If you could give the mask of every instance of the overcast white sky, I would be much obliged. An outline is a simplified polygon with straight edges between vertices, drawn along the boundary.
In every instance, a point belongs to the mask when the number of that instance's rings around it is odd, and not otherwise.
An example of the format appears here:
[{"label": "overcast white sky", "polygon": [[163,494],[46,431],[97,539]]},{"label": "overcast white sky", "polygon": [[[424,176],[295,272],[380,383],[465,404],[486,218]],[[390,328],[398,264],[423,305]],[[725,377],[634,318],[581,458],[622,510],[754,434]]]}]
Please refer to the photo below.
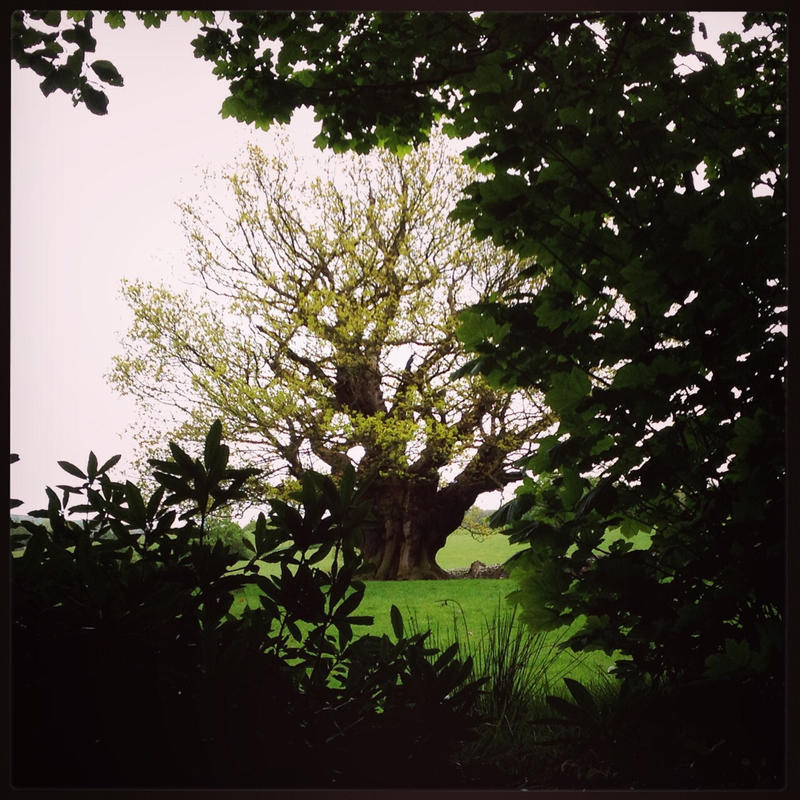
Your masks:
[{"label": "overcast white sky", "polygon": [[[84,467],[90,449],[102,460],[120,452],[124,454],[116,473],[121,477],[133,442],[121,434],[136,419],[133,401],[117,395],[104,381],[131,317],[118,292],[122,277],[153,279],[181,275],[184,246],[175,203],[200,189],[201,169],[231,163],[248,142],[266,138],[266,133],[218,116],[227,89],[211,75],[211,64],[194,58],[190,44],[193,27],[173,18],[155,31],[132,19],[121,31],[96,25],[97,58],[110,58],[124,76],[125,86],[109,90],[109,114],[98,118],[60,92],[45,98],[37,87],[41,77],[12,65],[11,102],[11,450],[21,456],[11,470],[11,495],[26,501],[21,511],[44,503],[44,486],[72,481],[55,463],[62,458]],[[303,114],[294,123],[304,147],[310,150],[314,124],[312,114]]]},{"label": "overcast white sky", "polygon": [[[133,444],[123,433],[137,419],[133,402],[116,394],[104,380],[130,321],[129,313],[119,293],[121,278],[167,279],[181,276],[184,246],[175,204],[200,189],[201,170],[231,163],[248,142],[264,142],[267,134],[218,115],[227,88],[211,74],[211,64],[194,58],[190,43],[194,27],[172,18],[159,29],[146,29],[135,19],[118,31],[96,25],[97,57],[110,59],[124,76],[125,86],[109,89],[109,114],[98,118],[60,92],[45,98],[38,89],[39,75],[11,65],[11,450],[21,457],[11,468],[11,496],[24,500],[20,513],[46,504],[44,487],[72,481],[55,463],[62,458],[84,467],[90,448],[102,461],[119,452],[123,457],[114,474],[123,479]],[[703,43],[710,53],[719,33],[741,18],[740,14],[703,14],[710,38]],[[309,112],[292,120],[298,149],[309,151],[317,128]]]}]

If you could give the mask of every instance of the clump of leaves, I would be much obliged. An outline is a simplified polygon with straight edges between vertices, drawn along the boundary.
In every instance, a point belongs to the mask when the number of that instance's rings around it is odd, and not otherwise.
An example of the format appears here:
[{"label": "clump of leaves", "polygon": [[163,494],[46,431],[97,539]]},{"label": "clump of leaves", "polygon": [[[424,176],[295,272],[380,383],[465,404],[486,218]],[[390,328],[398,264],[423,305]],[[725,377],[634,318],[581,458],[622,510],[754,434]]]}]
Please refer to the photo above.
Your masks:
[{"label": "clump of leaves", "polygon": [[[21,521],[12,532],[13,778],[19,786],[207,786],[428,785],[453,778],[450,751],[470,730],[468,712],[478,687],[469,678],[471,665],[446,652],[432,665],[421,636],[404,638],[400,619],[395,619],[397,638],[354,635],[354,626],[371,624],[372,618],[355,614],[365,587],[352,579],[361,561],[355,549],[360,528],[368,514],[350,470],[339,480],[309,472],[291,501],[271,500],[269,516],[259,515],[248,561],[208,534],[216,514],[241,496],[255,470],[230,468],[218,420],[209,429],[202,456],[194,458],[172,442],[170,459],[151,461],[159,488],[147,498],[133,482],[114,482],[109,474],[119,457],[100,463],[91,452],[85,470],[63,460],[59,465],[81,483],[47,489],[48,507],[32,513],[49,524]],[[230,612],[234,595],[255,591],[260,603],[238,616]],[[263,562],[279,563],[280,574],[268,577],[258,571]],[[335,556],[329,571],[316,566],[332,550]]]}]

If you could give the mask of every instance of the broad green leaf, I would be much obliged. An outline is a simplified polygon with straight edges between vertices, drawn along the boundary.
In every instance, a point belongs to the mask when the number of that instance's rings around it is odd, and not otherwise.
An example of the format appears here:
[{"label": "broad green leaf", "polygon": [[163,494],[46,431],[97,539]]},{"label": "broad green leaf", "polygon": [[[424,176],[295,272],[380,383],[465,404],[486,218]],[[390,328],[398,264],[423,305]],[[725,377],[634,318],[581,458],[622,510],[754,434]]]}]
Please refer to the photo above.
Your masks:
[{"label": "broad green leaf", "polygon": [[53,515],[57,515],[60,510],[61,510],[62,506],[57,495],[50,487],[46,487],[45,491],[49,501],[48,504],[48,514]]},{"label": "broad green leaf", "polygon": [[316,74],[314,70],[302,69],[304,70],[298,70],[292,73],[292,78],[303,86],[306,87],[312,87],[316,78]]},{"label": "broad green leaf", "polygon": [[546,402],[558,413],[567,414],[573,411],[577,405],[591,390],[591,382],[586,372],[578,367],[574,367],[568,372],[559,372],[553,375],[550,380],[550,388],[546,395]]},{"label": "broad green leaf", "polygon": [[471,309],[467,309],[459,314],[459,327],[457,333],[459,339],[470,348],[484,341],[492,340],[496,343],[500,343],[510,328],[509,324],[499,325],[487,312]]},{"label": "broad green leaf", "polygon": [[121,455],[114,455],[105,462],[97,471],[98,476],[105,473],[118,463],[121,459]]},{"label": "broad green leaf", "polygon": [[104,115],[107,113],[108,99],[104,92],[95,89],[85,82],[80,88],[80,97],[91,112],[97,115]]},{"label": "broad green leaf", "polygon": [[115,66],[110,61],[104,60],[95,60],[90,66],[97,76],[104,82],[114,86],[123,86],[123,79]]},{"label": "broad green leaf", "polygon": [[572,470],[568,469],[563,471],[563,486],[560,492],[562,500],[566,509],[571,509],[582,495],[586,481],[579,474]]},{"label": "broad green leaf", "polygon": [[[55,10],[51,10],[46,12],[42,18],[43,22],[47,25],[51,27],[58,27],[61,21],[61,11]],[[76,17],[72,17],[73,19]]]},{"label": "broad green leaf", "polygon": [[98,461],[97,457],[93,451],[90,451],[87,463],[87,476],[89,481],[92,482],[96,479],[98,472]]},{"label": "broad green leaf", "polygon": [[130,481],[126,481],[124,488],[126,500],[134,519],[138,521],[144,521],[147,517],[147,511],[140,491],[138,487]]},{"label": "broad green leaf", "polygon": [[58,465],[65,471],[74,476],[81,479],[85,480],[87,479],[87,475],[75,465],[67,461],[57,461]]},{"label": "broad green leaf", "polygon": [[212,466],[217,460],[221,443],[222,429],[221,421],[218,419],[212,423],[205,440],[204,455],[204,462],[206,469],[210,470]]},{"label": "broad green leaf", "polygon": [[597,717],[598,711],[595,701],[585,686],[576,680],[571,678],[565,677],[563,680],[569,691],[579,707],[590,717]]},{"label": "broad green leaf", "polygon": [[354,591],[354,592],[347,596],[336,609],[335,617],[339,619],[346,618],[359,606],[363,598],[363,592]]},{"label": "broad green leaf", "polygon": [[347,618],[347,622],[352,625],[370,626],[374,624],[374,617],[365,615],[358,615],[356,616],[351,616]]},{"label": "broad green leaf", "polygon": [[115,29],[125,27],[125,19],[123,11],[112,11],[107,12],[103,20],[108,24],[111,29]]},{"label": "broad green leaf", "polygon": [[390,610],[390,617],[391,623],[395,636],[398,640],[402,639],[404,631],[404,625],[401,612],[399,610],[396,605],[392,604]]},{"label": "broad green leaf", "polygon": [[631,539],[641,530],[645,530],[646,526],[631,518],[624,518],[620,526],[620,531],[624,538]]}]

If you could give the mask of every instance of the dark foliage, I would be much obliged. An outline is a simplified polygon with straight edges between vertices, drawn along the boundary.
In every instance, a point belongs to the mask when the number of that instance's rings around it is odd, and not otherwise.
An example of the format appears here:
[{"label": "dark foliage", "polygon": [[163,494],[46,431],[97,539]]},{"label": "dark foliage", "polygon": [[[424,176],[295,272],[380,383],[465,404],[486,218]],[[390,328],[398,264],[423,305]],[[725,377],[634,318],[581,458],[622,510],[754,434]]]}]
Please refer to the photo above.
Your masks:
[{"label": "dark foliage", "polygon": [[779,789],[784,783],[783,706],[782,690],[775,682],[706,680],[689,684],[656,687],[645,681],[627,680],[620,685],[596,686],[590,690],[575,680],[565,679],[569,697],[551,695],[546,698],[547,708],[540,710],[533,724],[539,735],[532,748],[538,752],[538,772],[529,777],[531,784],[550,788],[633,789]]},{"label": "dark foliage", "polygon": [[[397,637],[353,637],[353,625],[371,624],[371,618],[355,615],[365,587],[351,579],[359,563],[354,546],[366,512],[348,472],[337,487],[330,478],[309,472],[293,502],[272,501],[269,521],[261,514],[255,529],[256,549],[246,567],[233,569],[240,557],[218,542],[205,542],[207,516],[238,497],[252,471],[231,469],[218,421],[210,428],[202,458],[193,458],[171,443],[172,460],[151,462],[160,488],[147,499],[133,483],[115,483],[108,474],[117,457],[100,466],[92,452],[85,470],[60,462],[81,484],[48,489],[49,507],[33,514],[48,521],[50,527],[22,521],[12,534],[13,670],[12,779],[15,786],[163,787],[448,786],[458,781],[452,750],[472,729],[468,713],[479,686],[468,678],[472,666],[446,651],[432,662],[422,634],[404,638],[399,611],[395,615]],[[261,589],[260,606],[235,617],[231,612],[232,594],[248,586]],[[257,564],[266,561],[281,565],[278,577],[260,576]],[[314,564],[332,550],[336,558],[329,572]]]}]

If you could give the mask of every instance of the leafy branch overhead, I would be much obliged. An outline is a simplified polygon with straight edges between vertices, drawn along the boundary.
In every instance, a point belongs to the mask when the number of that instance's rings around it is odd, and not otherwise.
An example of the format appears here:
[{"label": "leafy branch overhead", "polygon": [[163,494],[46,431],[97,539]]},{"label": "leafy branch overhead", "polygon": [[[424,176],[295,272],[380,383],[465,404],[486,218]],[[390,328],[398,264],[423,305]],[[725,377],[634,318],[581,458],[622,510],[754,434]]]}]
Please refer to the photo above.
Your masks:
[{"label": "leafy branch overhead", "polygon": [[[39,87],[45,96],[61,91],[71,96],[73,105],[83,104],[93,114],[104,115],[108,112],[109,99],[105,88],[124,86],[123,77],[113,63],[105,58],[91,59],[98,43],[92,33],[96,18],[102,16],[102,22],[111,29],[124,28],[126,23],[126,13],[142,22],[148,28],[157,28],[173,12],[160,10],[134,11],[108,11],[16,10],[11,15],[11,58],[22,68],[29,68],[42,77]],[[176,12],[186,21],[193,18],[205,23],[213,22],[214,14],[209,11]]]}]

